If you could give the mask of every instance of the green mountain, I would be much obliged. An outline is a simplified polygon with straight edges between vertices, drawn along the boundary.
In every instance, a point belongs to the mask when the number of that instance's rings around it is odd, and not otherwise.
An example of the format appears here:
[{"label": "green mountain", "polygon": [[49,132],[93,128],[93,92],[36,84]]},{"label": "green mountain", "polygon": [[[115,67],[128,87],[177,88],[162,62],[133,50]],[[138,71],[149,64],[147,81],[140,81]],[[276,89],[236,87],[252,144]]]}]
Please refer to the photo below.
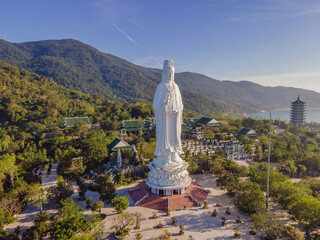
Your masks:
[{"label": "green mountain", "polygon": [[[101,52],[90,46],[76,40],[50,40],[20,43],[11,43],[0,39],[0,59],[13,65],[53,79],[58,83],[69,88],[92,94],[101,94],[112,100],[124,102],[151,102],[156,86],[160,80],[161,70],[138,66],[115,56]],[[221,113],[249,112],[290,107],[290,102],[295,100],[299,92],[304,101],[308,102],[308,107],[320,107],[320,94],[314,91],[283,87],[266,87],[247,81],[236,82],[228,81],[219,81],[197,73],[184,72],[176,74],[176,81],[180,87],[186,109],[205,115]]]}]

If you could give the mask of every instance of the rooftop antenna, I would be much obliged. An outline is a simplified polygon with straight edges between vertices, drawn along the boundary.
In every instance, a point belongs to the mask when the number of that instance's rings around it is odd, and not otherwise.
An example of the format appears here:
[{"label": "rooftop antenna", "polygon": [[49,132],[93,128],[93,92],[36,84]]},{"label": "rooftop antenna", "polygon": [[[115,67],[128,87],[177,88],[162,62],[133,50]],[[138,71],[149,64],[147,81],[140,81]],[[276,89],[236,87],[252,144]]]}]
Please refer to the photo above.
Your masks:
[{"label": "rooftop antenna", "polygon": [[266,209],[268,212],[268,206],[269,190],[269,182],[270,166],[270,155],[271,139],[271,121],[272,123],[271,115],[271,111],[270,113],[270,117],[269,132],[269,136],[268,153],[268,159],[267,176],[267,183],[266,200]]}]

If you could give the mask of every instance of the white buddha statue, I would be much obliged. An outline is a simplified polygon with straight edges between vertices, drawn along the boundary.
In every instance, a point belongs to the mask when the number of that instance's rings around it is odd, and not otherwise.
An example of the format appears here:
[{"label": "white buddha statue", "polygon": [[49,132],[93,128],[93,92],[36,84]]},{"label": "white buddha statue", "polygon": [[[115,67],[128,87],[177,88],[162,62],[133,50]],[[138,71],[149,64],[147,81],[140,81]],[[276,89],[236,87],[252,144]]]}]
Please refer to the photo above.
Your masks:
[{"label": "white buddha statue", "polygon": [[161,194],[161,190],[164,195],[171,195],[175,192],[180,194],[184,193],[185,189],[190,185],[191,181],[187,170],[188,164],[180,158],[179,154],[182,154],[181,135],[183,105],[180,91],[174,80],[174,68],[172,60],[165,60],[162,72],[162,78],[157,88],[154,96],[153,107],[155,115],[156,125],[156,151],[153,153],[158,157],[148,165],[150,169],[149,175],[146,181],[147,185],[151,188],[151,192],[157,194]]},{"label": "white buddha statue", "polygon": [[174,70],[173,60],[165,60],[163,68],[161,81],[157,87],[154,97],[153,103],[153,107],[155,115],[156,125],[156,150],[154,153],[157,157],[154,164],[159,166],[166,165],[179,164],[182,160],[178,155],[182,153],[181,136],[181,130],[183,107],[181,95],[180,91],[177,85],[174,81],[174,76],[175,68]]}]

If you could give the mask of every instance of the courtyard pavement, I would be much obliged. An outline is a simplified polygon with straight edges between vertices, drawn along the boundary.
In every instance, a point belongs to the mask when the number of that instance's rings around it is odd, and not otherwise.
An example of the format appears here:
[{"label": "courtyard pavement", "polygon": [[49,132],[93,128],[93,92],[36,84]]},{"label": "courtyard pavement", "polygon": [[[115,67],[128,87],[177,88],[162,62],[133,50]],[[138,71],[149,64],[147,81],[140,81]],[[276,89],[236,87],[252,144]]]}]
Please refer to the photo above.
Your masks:
[{"label": "courtyard pavement", "polygon": [[[240,213],[236,210],[231,202],[231,198],[222,191],[216,187],[216,179],[213,175],[208,173],[208,174],[195,175],[191,176],[194,179],[204,188],[211,190],[206,200],[209,204],[209,209],[204,209],[201,207],[195,207],[184,210],[172,211],[170,217],[166,216],[165,212],[161,211],[157,211],[158,214],[156,219],[152,219],[152,214],[155,210],[138,206],[130,206],[126,211],[131,213],[138,212],[142,214],[144,219],[141,223],[141,229],[137,230],[131,230],[130,235],[127,239],[131,240],[135,238],[135,234],[139,232],[143,235],[143,239],[150,240],[155,238],[164,233],[164,229],[170,232],[171,239],[179,239],[177,240],[187,239],[191,235],[195,240],[220,239],[235,239],[233,228],[236,227],[240,228],[241,239],[251,240],[260,238],[249,234],[251,224],[249,216]],[[114,210],[110,210],[108,207],[103,209],[103,213],[107,214],[107,218],[103,222],[105,233],[101,239],[114,239],[113,232],[110,228],[114,218],[118,215]],[[179,225],[184,225],[185,231],[184,237],[179,235]],[[122,189],[120,188],[122,195],[126,195],[125,192],[132,187],[137,186],[135,185],[127,186]],[[178,221],[178,226],[174,227],[171,223],[171,217],[176,217]],[[221,217],[225,217],[227,221],[227,226],[221,226]],[[241,215],[243,223],[240,224],[236,223],[237,215]],[[217,218],[210,216],[215,208],[218,212]],[[221,200],[222,207],[216,207],[217,198]],[[224,212],[228,206],[230,208],[231,214],[229,215]],[[161,222],[164,227],[160,229],[156,226]]]},{"label": "courtyard pavement", "polygon": [[[177,240],[187,239],[191,235],[195,240],[217,239],[235,239],[233,228],[237,226],[240,230],[241,238],[249,240],[259,238],[256,236],[251,236],[249,232],[250,228],[250,217],[240,213],[236,210],[231,202],[231,198],[222,191],[216,187],[216,178],[210,173],[196,175],[190,176],[195,180],[204,188],[211,190],[206,200],[209,204],[209,209],[204,209],[201,207],[195,207],[184,210],[172,211],[170,218],[162,211],[157,211],[159,216],[155,219],[151,218],[155,210],[134,205],[131,198],[130,206],[126,211],[131,213],[140,212],[143,217],[141,224],[141,229],[137,230],[131,230],[130,235],[127,239],[130,240],[135,239],[135,234],[139,232],[143,235],[143,239],[154,239],[165,232],[163,230],[168,230],[172,239],[179,239]],[[16,216],[19,219],[14,223],[5,226],[5,230],[12,233],[18,225],[21,227],[22,232],[33,225],[32,218],[38,214],[39,210],[29,203],[27,208]],[[105,205],[101,212],[107,216],[102,222],[104,233],[101,239],[115,239],[111,228],[114,218],[118,216],[115,210],[109,205]],[[57,175],[57,164],[53,164],[51,176],[47,177],[46,170],[42,170],[42,177],[43,181],[42,186],[46,188],[55,184]],[[138,185],[142,182],[138,182],[128,186],[124,186],[117,189],[116,194],[129,197],[129,189]],[[85,208],[86,204],[85,201],[78,201],[78,190],[74,181],[73,184],[75,192],[72,197],[79,206]],[[86,197],[92,197],[94,202],[99,201],[99,196],[98,192],[86,191]],[[53,203],[44,206],[44,210],[48,210],[51,215],[57,211],[55,205]],[[184,225],[185,231],[184,237],[179,235],[179,225]],[[174,227],[171,223],[171,217],[176,217],[178,221],[178,226]],[[227,226],[221,226],[221,217],[227,218]],[[241,215],[243,223],[241,224],[236,223],[236,219],[237,215]],[[218,212],[218,218],[213,218],[211,214],[215,208]],[[91,209],[85,209],[84,213],[88,216],[92,214]],[[215,207],[218,198],[221,200],[222,207]],[[231,215],[224,213],[228,206],[231,211]],[[164,227],[160,229],[157,227],[160,222]]]}]

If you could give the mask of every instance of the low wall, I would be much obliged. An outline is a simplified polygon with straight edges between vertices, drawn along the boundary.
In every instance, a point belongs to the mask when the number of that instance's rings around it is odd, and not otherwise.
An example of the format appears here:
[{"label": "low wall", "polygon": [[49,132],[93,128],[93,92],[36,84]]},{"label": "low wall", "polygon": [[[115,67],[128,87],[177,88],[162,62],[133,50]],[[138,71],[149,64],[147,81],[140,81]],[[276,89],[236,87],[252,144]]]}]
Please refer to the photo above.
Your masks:
[{"label": "low wall", "polygon": [[297,173],[293,173],[285,172],[283,171],[282,173],[291,177],[292,178],[302,178],[307,176],[312,177],[320,177],[320,171],[304,171],[306,172],[298,171]]}]

